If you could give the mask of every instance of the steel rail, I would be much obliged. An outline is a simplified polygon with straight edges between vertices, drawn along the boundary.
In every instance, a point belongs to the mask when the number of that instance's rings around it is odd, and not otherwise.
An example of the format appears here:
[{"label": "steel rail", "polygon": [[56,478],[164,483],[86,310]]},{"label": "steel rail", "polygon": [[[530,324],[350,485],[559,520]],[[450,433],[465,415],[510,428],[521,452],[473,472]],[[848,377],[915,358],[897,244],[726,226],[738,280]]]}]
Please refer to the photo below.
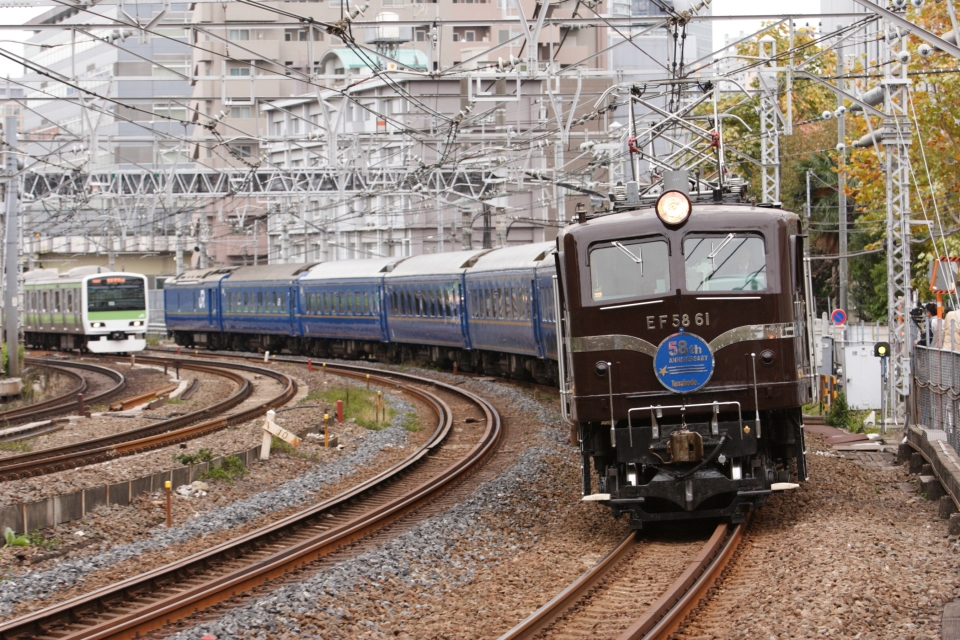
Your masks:
[{"label": "steel rail", "polygon": [[66,375],[81,378],[81,385],[55,398],[0,413],[0,424],[11,425],[18,423],[39,420],[73,411],[78,407],[77,394],[85,392],[88,386],[86,380],[69,369],[76,369],[94,372],[111,378],[116,384],[105,391],[85,399],[86,403],[100,403],[120,393],[125,388],[126,380],[122,374],[114,370],[93,364],[68,361],[47,361],[27,356],[23,363],[33,366],[54,369]]},{"label": "steel rail", "polygon": [[[65,639],[132,638],[183,618],[275,578],[353,542],[415,510],[476,468],[492,454],[501,439],[501,418],[489,402],[472,393],[440,382],[400,373],[376,371],[368,379],[375,384],[395,387],[424,401],[437,414],[438,424],[430,438],[407,458],[353,488],[243,536],[146,573],[0,625],[0,640],[52,637]],[[464,399],[482,410],[486,423],[480,436],[461,433],[454,437],[476,439],[466,454],[453,461],[438,453],[453,432],[453,413],[448,404],[435,393],[412,384],[433,386]],[[366,380],[367,371],[357,366],[346,369],[327,367],[330,374]]]},{"label": "steel rail", "polygon": [[157,399],[161,396],[171,393],[179,387],[179,383],[169,383],[159,387],[137,395],[119,400],[109,406],[110,411],[125,411],[140,405]]},{"label": "steel rail", "polygon": [[[678,627],[711,587],[739,545],[745,525],[720,524],[684,571],[656,602],[650,605],[619,638],[623,640],[664,639]],[[615,549],[556,596],[515,627],[501,636],[499,640],[527,640],[533,638],[572,608],[587,594],[599,585],[608,573],[626,559],[636,544],[636,537],[632,532]]]},{"label": "steel rail", "polygon": [[[37,476],[95,463],[189,440],[233,424],[242,423],[261,416],[265,410],[282,406],[296,395],[297,386],[295,381],[285,374],[273,370],[240,363],[219,363],[215,365],[183,359],[140,357],[140,362],[151,364],[172,364],[183,368],[225,377],[240,385],[236,393],[207,407],[187,414],[120,433],[87,441],[0,459],[0,481]],[[249,409],[209,420],[204,419],[227,411],[240,404],[250,396],[253,390],[249,380],[232,370],[249,372],[273,378],[285,386],[280,395]]]}]

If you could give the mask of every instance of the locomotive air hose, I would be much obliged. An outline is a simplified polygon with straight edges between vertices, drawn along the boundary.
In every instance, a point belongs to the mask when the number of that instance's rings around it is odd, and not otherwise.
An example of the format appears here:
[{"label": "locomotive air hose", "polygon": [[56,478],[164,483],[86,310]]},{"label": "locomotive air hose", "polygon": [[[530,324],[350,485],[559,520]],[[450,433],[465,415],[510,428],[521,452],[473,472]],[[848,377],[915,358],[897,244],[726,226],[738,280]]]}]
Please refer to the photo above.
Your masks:
[{"label": "locomotive air hose", "polygon": [[721,438],[718,444],[708,457],[707,457],[692,469],[675,477],[679,480],[684,480],[695,473],[704,466],[714,461],[719,454],[726,443],[729,439],[727,434],[724,434]]}]

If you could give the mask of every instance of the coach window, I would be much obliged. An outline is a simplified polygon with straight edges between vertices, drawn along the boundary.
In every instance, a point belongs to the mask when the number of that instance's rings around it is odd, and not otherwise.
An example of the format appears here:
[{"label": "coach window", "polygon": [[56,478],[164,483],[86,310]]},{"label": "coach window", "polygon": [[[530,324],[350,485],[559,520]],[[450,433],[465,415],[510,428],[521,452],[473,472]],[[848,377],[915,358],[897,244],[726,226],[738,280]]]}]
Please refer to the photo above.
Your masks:
[{"label": "coach window", "polygon": [[765,248],[763,238],[754,235],[730,233],[726,235],[686,237],[683,242],[687,290],[700,292],[713,291],[759,291],[767,289]]},{"label": "coach window", "polygon": [[662,240],[625,240],[605,241],[594,244],[589,250],[589,263],[591,275],[591,298],[595,301],[608,301],[667,293],[670,287],[669,256],[668,244]]}]

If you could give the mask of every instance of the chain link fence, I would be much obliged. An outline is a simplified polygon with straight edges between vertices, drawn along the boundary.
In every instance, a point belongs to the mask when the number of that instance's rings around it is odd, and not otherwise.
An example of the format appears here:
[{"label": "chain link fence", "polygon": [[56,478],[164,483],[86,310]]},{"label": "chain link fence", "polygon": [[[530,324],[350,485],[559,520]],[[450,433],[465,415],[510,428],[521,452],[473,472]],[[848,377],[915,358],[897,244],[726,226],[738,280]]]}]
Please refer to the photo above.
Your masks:
[{"label": "chain link fence", "polygon": [[918,346],[915,350],[913,368],[916,392],[916,403],[919,424],[946,432],[949,443],[956,451],[960,452],[960,435],[957,431],[955,421],[960,409],[960,352]]}]

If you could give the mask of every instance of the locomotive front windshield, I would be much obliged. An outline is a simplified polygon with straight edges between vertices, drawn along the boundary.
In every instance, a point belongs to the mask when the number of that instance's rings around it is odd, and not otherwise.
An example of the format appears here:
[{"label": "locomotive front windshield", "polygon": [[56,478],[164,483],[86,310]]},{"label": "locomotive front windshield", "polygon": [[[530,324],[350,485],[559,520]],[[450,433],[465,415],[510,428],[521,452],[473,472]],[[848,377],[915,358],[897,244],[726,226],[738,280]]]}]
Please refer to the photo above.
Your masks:
[{"label": "locomotive front windshield", "polygon": [[701,237],[687,237],[684,241],[686,288],[691,291],[761,291],[767,289],[767,280],[764,241],[760,237],[743,234],[730,233],[726,235],[716,235]]},{"label": "locomotive front windshield", "polygon": [[109,276],[100,278],[94,278],[88,281],[88,311],[120,311],[145,310],[145,289],[144,282],[141,278],[118,276]]},{"label": "locomotive front windshield", "polygon": [[624,240],[602,242],[593,246],[589,254],[591,275],[592,299],[596,301],[605,301],[666,293],[670,289],[669,251],[667,243],[661,240]]}]

